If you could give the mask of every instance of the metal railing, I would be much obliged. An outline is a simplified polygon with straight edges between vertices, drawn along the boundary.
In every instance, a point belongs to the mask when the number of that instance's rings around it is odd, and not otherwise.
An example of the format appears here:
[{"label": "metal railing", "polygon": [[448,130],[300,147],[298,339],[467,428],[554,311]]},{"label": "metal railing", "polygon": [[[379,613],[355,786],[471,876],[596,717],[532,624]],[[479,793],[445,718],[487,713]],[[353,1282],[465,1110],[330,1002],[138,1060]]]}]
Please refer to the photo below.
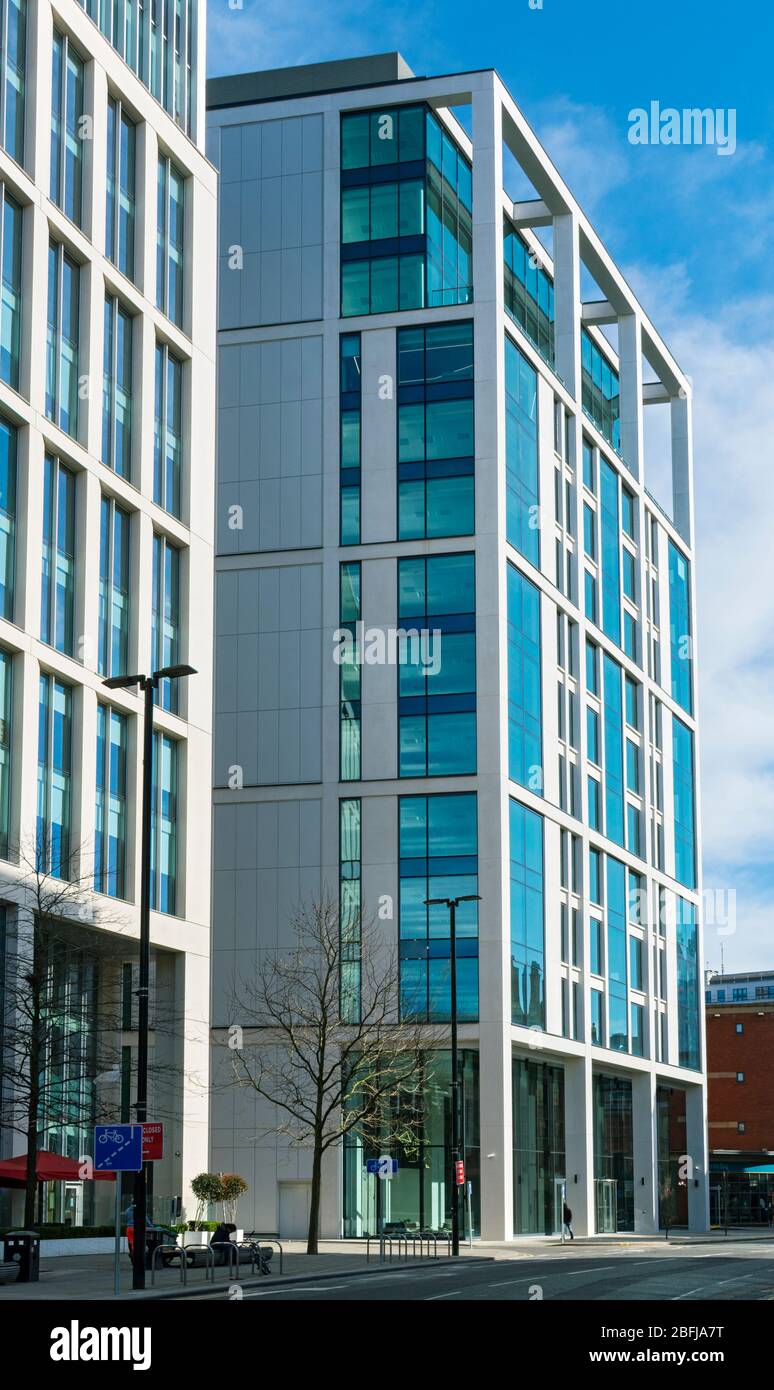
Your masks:
[{"label": "metal railing", "polygon": [[[366,1235],[366,1259],[370,1262],[371,1242],[378,1243],[379,1263],[392,1262],[394,1257],[399,1262],[402,1256],[405,1263],[409,1258],[409,1244],[412,1248],[412,1258],[438,1258],[438,1240],[446,1244],[447,1257],[451,1256],[451,1233],[426,1231],[414,1233],[408,1232],[376,1236]],[[425,1257],[425,1246],[427,1246],[427,1254]],[[397,1255],[394,1254],[397,1246]]]}]

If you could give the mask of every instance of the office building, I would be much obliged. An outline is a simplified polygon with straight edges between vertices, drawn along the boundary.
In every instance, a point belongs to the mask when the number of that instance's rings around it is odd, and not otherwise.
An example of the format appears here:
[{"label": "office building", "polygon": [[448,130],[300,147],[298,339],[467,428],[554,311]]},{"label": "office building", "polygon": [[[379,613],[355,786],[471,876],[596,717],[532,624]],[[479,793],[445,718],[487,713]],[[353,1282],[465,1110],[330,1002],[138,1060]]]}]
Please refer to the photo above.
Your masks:
[{"label": "office building", "polygon": [[[292,914],[327,891],[339,892],[346,912],[375,913],[400,958],[402,1017],[443,1023],[450,1015],[449,913],[425,899],[480,894],[459,909],[457,960],[466,1177],[473,1230],[492,1240],[557,1231],[564,1194],[579,1232],[659,1229],[665,1193],[684,1158],[690,1227],[704,1229],[708,1204],[700,964],[702,957],[690,384],[494,70],[418,78],[397,53],[216,79],[208,83],[208,153],[220,174],[218,476],[216,507],[213,998],[215,1065],[234,1014],[234,980],[252,978],[262,954],[286,943]],[[385,1222],[442,1228],[450,1217],[449,1087],[439,1086],[414,1150],[399,1152],[396,1177],[381,1185],[356,1134],[325,1160],[321,1234],[359,1236]],[[276,1110],[226,1086],[213,1094],[212,1165],[248,1179],[239,1224],[302,1235],[309,1206],[310,1154],[278,1137]],[[435,632],[439,659],[425,675],[421,648],[397,662],[365,654],[369,632]],[[648,492],[645,411],[663,418],[671,486],[663,508]],[[357,1009],[358,948],[349,941],[343,990]],[[350,630],[362,657],[337,665],[337,630]]]},{"label": "office building", "polygon": [[[215,295],[212,277],[195,268],[214,264],[217,177],[204,155],[204,5],[194,0],[148,4],[138,0],[3,0],[0,51],[0,164],[3,286],[0,337],[0,668],[2,699],[0,770],[0,911],[6,1003],[16,998],[18,963],[28,957],[34,904],[64,903],[46,948],[51,1022],[42,1057],[38,1146],[78,1159],[91,1153],[93,1121],[133,1118],[142,771],[142,703],[136,689],[107,691],[103,679],[188,661],[199,675],[159,689],[154,722],[152,906],[151,1079],[149,1118],[165,1123],[164,1156],[150,1178],[157,1216],[191,1203],[188,1183],[207,1163],[212,546],[213,535]],[[74,1224],[112,1221],[112,1186],[78,1181],[42,1185],[38,1218]],[[2,1128],[3,1157],[26,1152],[26,1135]],[[23,1194],[1,1191],[2,1221],[18,1220]],[[10,1122],[13,1089],[4,1070],[3,1117]],[[5,1014],[5,1045],[19,1034],[19,1017]],[[37,899],[30,892],[30,872],[48,885]]]}]

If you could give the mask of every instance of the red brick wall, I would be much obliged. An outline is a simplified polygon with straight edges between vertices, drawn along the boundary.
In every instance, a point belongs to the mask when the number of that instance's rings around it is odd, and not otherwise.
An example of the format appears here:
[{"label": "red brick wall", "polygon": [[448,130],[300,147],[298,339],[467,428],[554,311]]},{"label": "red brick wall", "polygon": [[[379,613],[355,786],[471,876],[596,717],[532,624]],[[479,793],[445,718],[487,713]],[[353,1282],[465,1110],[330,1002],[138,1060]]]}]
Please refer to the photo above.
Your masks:
[{"label": "red brick wall", "polygon": [[[761,1004],[762,1016],[754,1005],[708,1007],[706,1012],[709,1138],[709,1149],[774,1150],[774,1011],[769,1004]],[[739,1120],[745,1123],[745,1133],[739,1134],[736,1127]],[[745,1081],[740,1083],[736,1081],[736,1072],[745,1072]],[[731,1122],[722,1128],[713,1126],[713,1121]],[[744,1024],[744,1033],[736,1034],[737,1023]],[[732,1073],[727,1077],[718,1077],[716,1073]]]}]

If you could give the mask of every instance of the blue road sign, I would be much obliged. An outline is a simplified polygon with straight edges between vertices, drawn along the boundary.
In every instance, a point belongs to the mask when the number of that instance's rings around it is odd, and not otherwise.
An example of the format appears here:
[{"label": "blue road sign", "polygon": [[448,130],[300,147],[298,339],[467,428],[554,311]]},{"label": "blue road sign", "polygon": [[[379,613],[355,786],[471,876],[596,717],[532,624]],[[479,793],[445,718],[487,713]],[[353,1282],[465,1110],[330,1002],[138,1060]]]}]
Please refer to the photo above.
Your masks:
[{"label": "blue road sign", "polygon": [[391,1178],[398,1170],[398,1160],[385,1156],[377,1158],[366,1159],[366,1171],[370,1174],[379,1176],[381,1178]]},{"label": "blue road sign", "polygon": [[95,1125],[94,1134],[94,1171],[139,1171],[142,1165],[142,1126],[129,1124]]}]

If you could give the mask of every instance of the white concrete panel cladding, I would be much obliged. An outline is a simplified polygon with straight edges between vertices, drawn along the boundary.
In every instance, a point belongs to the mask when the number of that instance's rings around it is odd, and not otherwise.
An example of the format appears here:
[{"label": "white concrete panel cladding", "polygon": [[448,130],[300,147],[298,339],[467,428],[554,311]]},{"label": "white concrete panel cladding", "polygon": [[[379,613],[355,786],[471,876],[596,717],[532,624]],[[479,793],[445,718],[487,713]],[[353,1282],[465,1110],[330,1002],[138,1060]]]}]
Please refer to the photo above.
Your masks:
[{"label": "white concrete panel cladding", "polygon": [[221,555],[308,548],[321,545],[322,513],[322,338],[317,335],[229,345],[222,349],[219,361],[218,453],[221,461],[217,492],[217,548]]},{"label": "white concrete panel cladding", "polygon": [[215,677],[215,786],[241,783],[246,786],[317,782],[321,775],[321,672],[322,652],[321,565],[308,564],[219,571],[216,582],[219,628],[216,640]]},{"label": "white concrete panel cladding", "polygon": [[219,154],[212,150],[221,174],[219,264],[220,323],[222,328],[240,328],[316,319],[322,316],[322,211],[323,207],[322,116],[314,115],[278,120],[274,119],[227,126],[221,131]]}]

